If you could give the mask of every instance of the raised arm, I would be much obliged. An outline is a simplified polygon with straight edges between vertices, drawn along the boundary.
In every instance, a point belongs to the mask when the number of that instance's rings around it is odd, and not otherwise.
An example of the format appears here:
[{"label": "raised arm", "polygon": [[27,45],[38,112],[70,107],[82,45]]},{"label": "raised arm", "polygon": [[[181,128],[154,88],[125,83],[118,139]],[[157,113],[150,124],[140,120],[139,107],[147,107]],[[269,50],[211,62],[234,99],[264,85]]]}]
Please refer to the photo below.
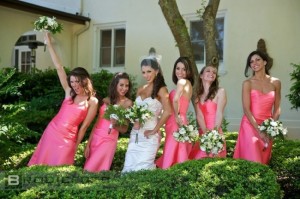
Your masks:
[{"label": "raised arm", "polygon": [[60,59],[57,54],[53,46],[51,39],[50,33],[47,32],[45,35],[45,40],[47,44],[48,48],[49,51],[53,62],[56,68],[60,81],[60,82],[62,86],[65,91],[66,95],[69,93],[71,88],[69,86],[67,80],[67,76],[65,71],[60,60]]}]

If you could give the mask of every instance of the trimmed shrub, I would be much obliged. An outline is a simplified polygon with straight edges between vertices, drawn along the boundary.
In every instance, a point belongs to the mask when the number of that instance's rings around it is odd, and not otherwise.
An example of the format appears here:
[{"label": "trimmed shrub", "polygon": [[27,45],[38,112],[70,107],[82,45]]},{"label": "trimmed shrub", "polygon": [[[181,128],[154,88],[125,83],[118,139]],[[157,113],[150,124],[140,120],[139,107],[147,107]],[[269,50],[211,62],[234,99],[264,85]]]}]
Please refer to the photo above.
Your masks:
[{"label": "trimmed shrub", "polygon": [[[8,172],[4,175],[18,175],[24,183],[14,187],[15,190],[6,191],[2,193],[1,198],[79,198],[205,198],[281,198],[282,196],[279,186],[276,182],[276,176],[272,170],[268,167],[263,165],[241,160],[225,159],[214,159],[209,158],[201,160],[184,162],[166,170],[157,169],[150,171],[141,171],[129,173],[122,175],[113,171],[96,173],[98,174],[82,172],[82,170],[72,166],[60,167],[56,167],[36,166],[22,169],[12,172]],[[7,185],[7,177],[1,182]]]}]

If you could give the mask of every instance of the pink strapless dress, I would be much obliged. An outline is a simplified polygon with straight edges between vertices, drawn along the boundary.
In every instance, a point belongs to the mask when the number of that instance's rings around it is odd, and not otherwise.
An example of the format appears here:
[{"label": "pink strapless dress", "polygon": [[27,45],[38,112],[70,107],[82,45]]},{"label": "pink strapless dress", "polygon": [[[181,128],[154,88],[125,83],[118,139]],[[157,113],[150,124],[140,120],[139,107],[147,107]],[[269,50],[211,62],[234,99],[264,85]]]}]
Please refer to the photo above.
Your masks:
[{"label": "pink strapless dress", "polygon": [[60,109],[58,113],[51,121],[48,125],[43,134],[27,166],[36,165],[48,165],[52,166],[63,165],[73,165],[74,161],[78,127],[85,118],[86,117],[88,108],[85,103],[81,105],[73,103],[70,96],[69,98],[65,98]]},{"label": "pink strapless dress", "polygon": [[[168,168],[177,163],[181,163],[187,161],[189,158],[189,154],[191,151],[192,147],[192,143],[184,142],[186,143],[178,142],[173,138],[173,133],[178,130],[178,126],[176,122],[175,117],[174,110],[171,115],[166,122],[165,127],[166,137],[162,156],[156,160],[156,165],[160,168],[164,169]],[[189,100],[183,96],[182,95],[179,101],[179,112],[180,116],[182,119],[184,124],[188,124],[187,117],[187,112],[189,105],[190,100]],[[169,97],[172,104],[176,91],[177,90],[172,90],[170,93]]]},{"label": "pink strapless dress", "polygon": [[[207,130],[208,129],[214,129],[215,127],[215,121],[216,117],[217,105],[216,103],[210,100],[207,100],[204,104],[198,103],[198,105],[204,116],[204,118]],[[199,159],[209,157],[213,157],[212,154],[207,154],[204,151],[200,150],[199,142],[196,142],[194,146],[193,147],[192,151],[190,154],[189,158],[192,159]],[[224,143],[224,150],[220,151],[218,155],[214,156],[217,157],[226,157],[226,143]],[[219,133],[222,134],[223,134],[222,130],[223,129],[219,128]],[[201,136],[203,132],[202,133],[199,129],[199,135]]]},{"label": "pink strapless dress", "polygon": [[110,122],[109,120],[103,118],[106,108],[106,104],[103,104],[100,108],[99,113],[99,117],[101,117],[95,125],[90,145],[90,154],[86,161],[84,166],[84,170],[86,170],[90,172],[97,172],[105,170],[110,170],[110,169],[114,156],[116,150],[119,133],[116,129],[111,129],[110,133],[108,134],[109,130]]},{"label": "pink strapless dress", "polygon": [[[264,164],[268,164],[271,157],[272,142],[269,143],[267,148],[264,148],[264,143],[256,129],[252,126],[247,117],[244,115],[241,122],[240,128],[236,145],[233,158],[239,158]],[[275,90],[265,94],[257,90],[251,90],[251,100],[250,109],[257,123],[260,124],[266,119],[270,118],[272,115],[272,109],[275,99]]]}]

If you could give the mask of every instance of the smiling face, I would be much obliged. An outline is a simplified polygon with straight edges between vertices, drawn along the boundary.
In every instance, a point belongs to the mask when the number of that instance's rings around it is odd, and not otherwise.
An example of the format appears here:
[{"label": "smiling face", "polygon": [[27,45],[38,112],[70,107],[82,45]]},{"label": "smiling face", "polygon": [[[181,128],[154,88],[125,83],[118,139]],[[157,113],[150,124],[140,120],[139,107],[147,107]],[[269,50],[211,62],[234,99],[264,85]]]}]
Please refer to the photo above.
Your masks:
[{"label": "smiling face", "polygon": [[70,76],[70,84],[72,88],[77,95],[81,95],[85,93],[84,88],[82,86],[80,81],[78,77],[74,76]]},{"label": "smiling face", "polygon": [[123,97],[124,96],[125,96],[129,89],[129,80],[124,78],[125,79],[120,79],[117,85],[117,89],[116,87],[118,95]]},{"label": "smiling face", "polygon": [[185,79],[187,75],[186,67],[185,66],[182,62],[178,62],[175,69],[175,74],[179,81],[179,79]]},{"label": "smiling face", "polygon": [[217,69],[211,66],[207,66],[203,71],[203,72],[200,76],[200,77],[202,80],[203,81],[207,81],[211,82],[215,81],[215,80],[217,76]]},{"label": "smiling face", "polygon": [[265,66],[267,62],[262,59],[259,55],[255,54],[251,57],[250,62],[250,66],[252,70],[256,72],[262,69],[264,69]]},{"label": "smiling face", "polygon": [[143,65],[141,69],[143,77],[144,77],[147,82],[148,83],[152,83],[154,80],[158,72],[158,71],[154,69],[150,66],[147,66]]}]

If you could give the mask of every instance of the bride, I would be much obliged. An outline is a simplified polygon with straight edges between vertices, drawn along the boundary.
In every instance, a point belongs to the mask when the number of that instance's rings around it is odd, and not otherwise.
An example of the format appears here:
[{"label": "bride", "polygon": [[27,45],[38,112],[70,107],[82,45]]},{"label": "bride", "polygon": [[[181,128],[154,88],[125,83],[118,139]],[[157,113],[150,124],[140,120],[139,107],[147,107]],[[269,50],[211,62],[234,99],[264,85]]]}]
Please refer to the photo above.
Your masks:
[{"label": "bride", "polygon": [[146,84],[140,87],[137,91],[137,97],[135,101],[138,105],[147,105],[148,109],[153,113],[151,118],[144,123],[146,124],[140,125],[138,121],[134,123],[133,128],[130,134],[130,138],[125,158],[124,168],[123,168],[122,172],[136,171],[146,169],[155,169],[156,167],[154,162],[158,148],[159,148],[161,135],[159,130],[162,125],[166,122],[171,113],[171,105],[169,99],[168,91],[158,62],[154,57],[149,57],[141,61],[141,68],[142,74],[145,80],[146,80]]}]

